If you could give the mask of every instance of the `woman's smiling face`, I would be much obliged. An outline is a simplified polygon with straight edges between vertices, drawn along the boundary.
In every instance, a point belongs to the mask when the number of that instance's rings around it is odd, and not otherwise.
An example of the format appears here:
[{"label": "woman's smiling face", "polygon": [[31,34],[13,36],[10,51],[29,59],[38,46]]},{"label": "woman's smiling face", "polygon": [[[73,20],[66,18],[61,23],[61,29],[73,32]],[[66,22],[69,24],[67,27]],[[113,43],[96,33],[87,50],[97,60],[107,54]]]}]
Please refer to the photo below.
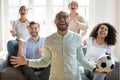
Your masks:
[{"label": "woman's smiling face", "polygon": [[78,3],[74,1],[72,1],[69,5],[68,7],[70,9],[68,10],[75,11],[78,9]]},{"label": "woman's smiling face", "polygon": [[105,25],[101,25],[99,28],[97,33],[99,34],[97,36],[104,38],[107,37],[108,33],[108,27]]}]

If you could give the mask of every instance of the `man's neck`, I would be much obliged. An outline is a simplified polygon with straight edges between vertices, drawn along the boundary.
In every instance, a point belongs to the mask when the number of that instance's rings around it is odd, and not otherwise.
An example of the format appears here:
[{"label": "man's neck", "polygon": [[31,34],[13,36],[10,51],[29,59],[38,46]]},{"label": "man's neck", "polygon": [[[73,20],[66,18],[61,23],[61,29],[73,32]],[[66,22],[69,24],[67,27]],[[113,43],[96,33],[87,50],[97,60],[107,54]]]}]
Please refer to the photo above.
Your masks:
[{"label": "man's neck", "polygon": [[68,30],[64,30],[66,31],[58,31],[56,32],[62,36],[65,36],[63,35],[67,34]]},{"label": "man's neck", "polygon": [[39,40],[39,36],[35,37],[32,37],[33,41],[35,41],[35,42]]}]

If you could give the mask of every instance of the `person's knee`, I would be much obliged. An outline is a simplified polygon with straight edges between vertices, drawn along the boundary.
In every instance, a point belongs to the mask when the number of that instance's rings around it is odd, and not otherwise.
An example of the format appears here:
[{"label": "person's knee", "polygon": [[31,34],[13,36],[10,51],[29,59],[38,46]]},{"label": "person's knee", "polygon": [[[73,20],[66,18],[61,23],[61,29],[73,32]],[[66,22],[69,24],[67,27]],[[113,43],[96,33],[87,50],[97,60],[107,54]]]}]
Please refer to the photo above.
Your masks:
[{"label": "person's knee", "polygon": [[18,46],[18,42],[14,40],[10,40],[9,42],[8,40],[7,47],[8,53],[11,54],[16,53]]},{"label": "person's knee", "polygon": [[8,40],[7,47],[10,48],[14,45],[14,43],[11,39],[9,42]]},{"label": "person's knee", "polygon": [[17,46],[18,46],[18,42],[14,40],[10,40],[9,42],[8,40],[7,46],[8,50],[9,48],[13,48]]}]

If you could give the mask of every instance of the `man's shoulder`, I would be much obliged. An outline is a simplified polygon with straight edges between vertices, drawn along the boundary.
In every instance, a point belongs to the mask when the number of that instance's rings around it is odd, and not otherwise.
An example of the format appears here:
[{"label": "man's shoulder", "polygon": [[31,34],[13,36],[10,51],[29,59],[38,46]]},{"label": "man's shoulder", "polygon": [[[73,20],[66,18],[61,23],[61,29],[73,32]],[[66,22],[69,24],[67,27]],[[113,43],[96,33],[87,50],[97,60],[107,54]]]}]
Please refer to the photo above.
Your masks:
[{"label": "man's shoulder", "polygon": [[45,37],[44,41],[44,45],[53,45],[53,43],[52,43],[55,39],[54,35],[56,35],[54,33],[50,35]]},{"label": "man's shoulder", "polygon": [[56,35],[56,34],[57,33],[54,33],[50,34],[50,35],[45,38],[49,38],[47,39],[52,38]]},{"label": "man's shoulder", "polygon": [[69,34],[69,38],[73,41],[78,44],[81,44],[82,40],[82,37],[77,33],[70,31]]},{"label": "man's shoulder", "polygon": [[49,42],[54,40],[56,37],[55,38],[56,34],[56,33],[54,33],[50,35],[45,38],[45,42]]},{"label": "man's shoulder", "polygon": [[[33,41],[34,42],[32,38],[33,37],[29,37],[26,41],[27,42]],[[43,37],[39,37],[40,42],[41,41],[44,41],[45,38]]]},{"label": "man's shoulder", "polygon": [[25,42],[27,43],[31,41],[32,39],[30,36]]},{"label": "man's shoulder", "polygon": [[71,31],[69,31],[69,34],[77,37],[81,37],[78,33]]}]

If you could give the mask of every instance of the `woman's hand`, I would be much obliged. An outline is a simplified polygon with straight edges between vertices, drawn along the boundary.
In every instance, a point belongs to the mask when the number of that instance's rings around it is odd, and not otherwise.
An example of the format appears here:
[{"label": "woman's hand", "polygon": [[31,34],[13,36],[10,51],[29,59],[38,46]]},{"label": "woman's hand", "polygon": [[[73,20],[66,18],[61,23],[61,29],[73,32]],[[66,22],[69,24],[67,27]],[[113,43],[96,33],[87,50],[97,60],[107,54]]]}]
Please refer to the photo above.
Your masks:
[{"label": "woman's hand", "polygon": [[11,29],[10,28],[10,33],[12,33],[12,35],[14,38],[17,34],[15,30]]}]

